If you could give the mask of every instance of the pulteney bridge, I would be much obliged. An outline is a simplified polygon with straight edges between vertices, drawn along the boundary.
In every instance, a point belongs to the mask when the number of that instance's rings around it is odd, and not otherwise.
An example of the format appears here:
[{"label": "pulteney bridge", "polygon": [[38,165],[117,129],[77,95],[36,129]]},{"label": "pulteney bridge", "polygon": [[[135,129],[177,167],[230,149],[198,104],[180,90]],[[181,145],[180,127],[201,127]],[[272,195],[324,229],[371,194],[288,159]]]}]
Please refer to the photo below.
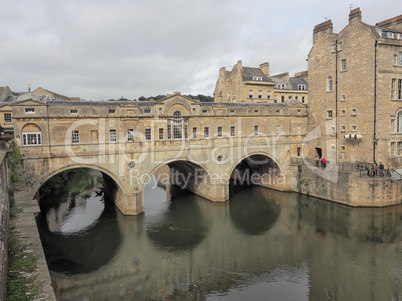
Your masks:
[{"label": "pulteney bridge", "polygon": [[162,166],[168,165],[170,169],[167,185],[168,198],[172,192],[171,187],[178,186],[214,202],[223,202],[229,199],[229,184],[252,183],[281,190],[292,190],[296,188],[294,166],[290,166],[290,157],[301,156],[302,143],[307,131],[307,107],[300,103],[277,104],[259,103],[248,104],[244,103],[203,103],[175,94],[158,101],[139,102],[45,102],[36,100],[34,95],[29,99],[19,101],[13,104],[14,131],[17,143],[21,148],[24,169],[29,171],[31,183],[30,193],[33,197],[48,179],[64,170],[86,167],[101,171],[104,176],[105,191],[114,197],[116,205],[124,214],[135,215],[144,212],[144,189],[149,177]]}]

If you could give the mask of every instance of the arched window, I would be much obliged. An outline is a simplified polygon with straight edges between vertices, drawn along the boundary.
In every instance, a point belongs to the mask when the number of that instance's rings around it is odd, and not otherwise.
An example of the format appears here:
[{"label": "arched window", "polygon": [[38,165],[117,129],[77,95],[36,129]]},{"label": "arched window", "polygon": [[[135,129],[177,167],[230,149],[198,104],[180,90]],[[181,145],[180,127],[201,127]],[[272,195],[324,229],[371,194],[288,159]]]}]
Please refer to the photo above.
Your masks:
[{"label": "arched window", "polygon": [[398,112],[397,115],[397,131],[398,133],[402,133],[402,110]]},{"label": "arched window", "polygon": [[35,124],[28,124],[23,127],[22,132],[22,145],[24,146],[28,146],[41,145],[42,143],[41,131],[39,127]]},{"label": "arched window", "polygon": [[328,76],[327,81],[327,92],[332,92],[333,90],[333,80],[332,76]]},{"label": "arched window", "polygon": [[180,111],[176,111],[174,112],[173,127],[174,139],[182,139],[183,135],[183,121],[182,116]]}]

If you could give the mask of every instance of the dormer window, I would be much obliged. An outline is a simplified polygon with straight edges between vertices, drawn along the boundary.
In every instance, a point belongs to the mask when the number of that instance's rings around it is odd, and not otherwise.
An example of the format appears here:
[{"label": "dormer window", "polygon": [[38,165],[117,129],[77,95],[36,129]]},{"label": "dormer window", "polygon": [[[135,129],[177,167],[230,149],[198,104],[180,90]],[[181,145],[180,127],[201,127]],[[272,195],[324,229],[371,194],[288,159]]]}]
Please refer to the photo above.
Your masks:
[{"label": "dormer window", "polygon": [[277,84],[277,88],[280,89],[286,89],[286,84]]},{"label": "dormer window", "polygon": [[258,77],[254,76],[253,75],[252,80],[258,81],[262,81],[262,77]]},{"label": "dormer window", "polygon": [[306,85],[304,84],[299,84],[298,86],[298,90],[306,90]]}]

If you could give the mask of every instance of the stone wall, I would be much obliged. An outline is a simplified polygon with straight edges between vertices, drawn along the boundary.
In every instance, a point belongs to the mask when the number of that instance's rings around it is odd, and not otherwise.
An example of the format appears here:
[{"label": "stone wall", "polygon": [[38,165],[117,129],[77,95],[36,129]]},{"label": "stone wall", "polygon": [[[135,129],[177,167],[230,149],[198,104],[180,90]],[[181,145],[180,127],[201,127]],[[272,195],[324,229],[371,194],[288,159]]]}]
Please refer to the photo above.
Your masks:
[{"label": "stone wall", "polygon": [[358,172],[333,171],[331,175],[331,170],[326,170],[319,168],[311,168],[304,165],[299,165],[297,175],[297,192],[343,204],[356,207],[360,206],[377,207],[381,207],[401,204],[402,196],[402,183],[392,178],[384,177],[371,178],[366,176],[363,170],[362,175]]},{"label": "stone wall", "polygon": [[6,156],[7,152],[3,150],[0,143],[0,300],[5,300],[7,292],[7,284],[8,262],[8,248],[9,226],[9,193],[11,185],[10,177],[10,173],[8,167]]}]

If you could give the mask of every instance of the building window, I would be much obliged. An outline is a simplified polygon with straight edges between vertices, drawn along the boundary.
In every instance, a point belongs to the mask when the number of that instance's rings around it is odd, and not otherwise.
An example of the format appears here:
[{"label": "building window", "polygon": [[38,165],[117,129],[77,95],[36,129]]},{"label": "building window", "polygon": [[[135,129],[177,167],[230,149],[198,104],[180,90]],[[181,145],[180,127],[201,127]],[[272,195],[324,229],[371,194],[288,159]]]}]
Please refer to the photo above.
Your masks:
[{"label": "building window", "polygon": [[333,118],[333,114],[332,110],[327,110],[327,118]]},{"label": "building window", "polygon": [[402,143],[400,140],[397,145],[397,155],[400,156],[402,155]]},{"label": "building window", "polygon": [[207,110],[202,110],[202,113],[205,113],[203,114],[207,113]]},{"label": "building window", "polygon": [[163,128],[159,128],[159,140],[163,140],[164,138],[164,129]]},{"label": "building window", "polygon": [[259,134],[259,126],[254,126],[254,136],[258,136]]},{"label": "building window", "polygon": [[344,132],[346,131],[346,127],[345,126],[341,126],[341,131]]},{"label": "building window", "polygon": [[341,51],[343,48],[343,44],[344,43],[340,42],[338,44],[338,49],[336,50]]},{"label": "building window", "polygon": [[276,134],[279,135],[280,135],[281,129],[280,130],[280,125],[277,125],[276,128]]},{"label": "building window", "polygon": [[79,142],[79,132],[78,130],[74,130],[73,132],[72,130],[72,144],[78,144]]},{"label": "building window", "polygon": [[327,92],[332,92],[333,90],[333,80],[332,76],[328,76],[327,79]]},{"label": "building window", "polygon": [[397,66],[398,62],[397,58],[399,57],[395,54],[393,56],[393,65],[396,66]]},{"label": "building window", "polygon": [[344,116],[346,115],[346,110],[344,109],[341,110],[341,115]]},{"label": "building window", "polygon": [[26,146],[37,145],[41,145],[41,133],[39,132],[23,132],[22,136],[23,140],[23,145]]},{"label": "building window", "polygon": [[391,142],[391,146],[390,151],[391,156],[395,156],[395,145],[396,143],[395,142]]},{"label": "building window", "polygon": [[253,98],[253,90],[249,90],[249,97],[250,99]]},{"label": "building window", "polygon": [[392,79],[391,88],[391,99],[393,99],[402,100],[402,79]]},{"label": "building window", "polygon": [[218,127],[217,130],[217,135],[218,137],[222,137],[222,127]]},{"label": "building window", "polygon": [[197,138],[197,127],[193,127],[193,137],[194,139]]},{"label": "building window", "polygon": [[342,95],[341,98],[342,96],[341,101],[346,101],[346,95]]},{"label": "building window", "polygon": [[235,112],[235,110],[230,110],[230,114],[234,114]]},{"label": "building window", "polygon": [[258,77],[254,76],[253,75],[252,80],[261,81],[262,81],[262,77]]},{"label": "building window", "polygon": [[283,104],[285,100],[285,96],[281,96],[281,101]]},{"label": "building window", "polygon": [[117,140],[116,134],[116,130],[110,130],[109,133],[109,141],[112,142],[116,142]]},{"label": "building window", "polygon": [[295,96],[295,99],[298,100],[298,96]]},{"label": "building window", "polygon": [[174,139],[182,139],[183,135],[183,123],[182,116],[180,111],[176,111],[174,112],[173,127],[173,131]]},{"label": "building window", "polygon": [[274,96],[274,103],[277,103],[278,99],[278,97],[276,96]]},{"label": "building window", "polygon": [[151,133],[151,129],[145,129],[145,136],[146,140],[150,141],[152,137]]},{"label": "building window", "polygon": [[342,59],[344,60],[341,60],[341,71],[346,71],[346,59]]},{"label": "building window", "polygon": [[402,66],[402,52],[399,52],[399,65]]},{"label": "building window", "polygon": [[262,90],[259,90],[259,93],[258,98],[261,99],[262,97]]},{"label": "building window", "polygon": [[354,125],[352,125],[352,131],[356,131],[356,126]]},{"label": "building window", "polygon": [[297,134],[300,135],[301,133],[301,125],[297,125]]},{"label": "building window", "polygon": [[230,85],[230,81],[228,79],[227,86],[228,88]]},{"label": "building window", "polygon": [[209,138],[209,127],[204,127],[204,138]]},{"label": "building window", "polygon": [[167,121],[167,133],[168,139],[171,139],[171,121],[169,118]]},{"label": "building window", "polygon": [[334,135],[335,135],[335,127],[331,127],[331,134]]},{"label": "building window", "polygon": [[145,108],[144,113],[150,113],[152,111],[150,109],[146,109]]},{"label": "building window", "polygon": [[305,96],[302,96],[302,102],[304,105],[305,101]]},{"label": "building window", "polygon": [[233,93],[232,98],[234,101],[235,99],[235,93]]},{"label": "building window", "polygon": [[74,109],[73,109],[69,111],[71,112],[69,113],[74,114],[78,114],[78,110]]},{"label": "building window", "polygon": [[25,112],[28,113],[34,113],[35,111],[35,109],[33,108],[25,108]]},{"label": "building window", "polygon": [[336,46],[337,48],[336,44],[333,44],[331,50],[331,52],[336,52]]},{"label": "building window", "polygon": [[357,115],[357,110],[356,109],[352,109],[352,115],[355,116]]},{"label": "building window", "polygon": [[345,146],[342,146],[341,149],[342,152],[345,152]]},{"label": "building window", "polygon": [[270,99],[271,99],[272,93],[273,92],[269,91],[267,93],[267,98]]},{"label": "building window", "polygon": [[402,111],[399,111],[397,115],[397,131],[398,133],[402,133]]},{"label": "building window", "polygon": [[259,113],[259,110],[254,110],[254,113]]},{"label": "building window", "polygon": [[231,126],[231,137],[234,137],[235,135],[235,126]]},{"label": "building window", "polygon": [[390,130],[391,133],[395,133],[395,119],[391,119]]},{"label": "building window", "polygon": [[134,133],[133,129],[128,129],[127,134],[127,141],[129,142],[133,142],[134,140]]},{"label": "building window", "polygon": [[230,100],[230,92],[228,92],[227,97],[228,100]]},{"label": "building window", "polygon": [[115,109],[109,109],[109,114],[113,114],[117,112],[116,111]]},{"label": "building window", "polygon": [[297,157],[301,157],[301,147],[298,147],[297,150]]},{"label": "building window", "polygon": [[298,86],[298,90],[306,90],[306,85],[304,84],[299,84]]},{"label": "building window", "polygon": [[4,116],[4,123],[12,123],[12,120],[11,113],[5,113]]}]

